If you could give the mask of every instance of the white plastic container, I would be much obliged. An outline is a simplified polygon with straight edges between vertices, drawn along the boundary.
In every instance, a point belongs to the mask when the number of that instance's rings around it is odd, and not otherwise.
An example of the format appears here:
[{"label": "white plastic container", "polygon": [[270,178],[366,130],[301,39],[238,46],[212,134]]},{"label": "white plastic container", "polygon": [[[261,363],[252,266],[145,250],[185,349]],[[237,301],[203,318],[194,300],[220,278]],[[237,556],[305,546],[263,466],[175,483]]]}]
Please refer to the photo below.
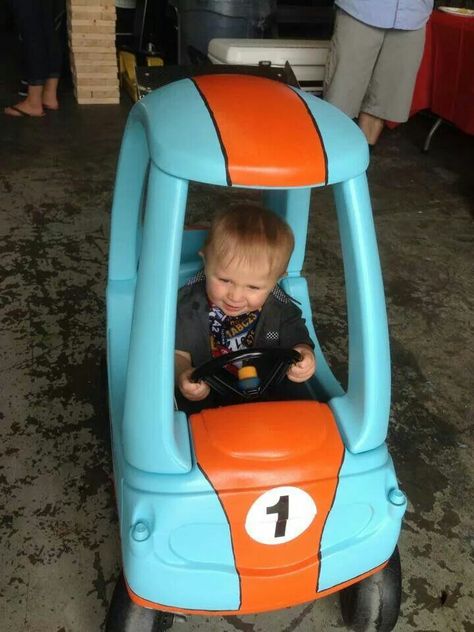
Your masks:
[{"label": "white plastic container", "polygon": [[262,62],[271,62],[272,66],[283,67],[288,60],[298,81],[303,89],[313,92],[321,92],[330,40],[264,39],[226,38],[214,38],[209,42],[208,51],[208,57],[212,63],[219,64],[244,65],[257,65]]}]

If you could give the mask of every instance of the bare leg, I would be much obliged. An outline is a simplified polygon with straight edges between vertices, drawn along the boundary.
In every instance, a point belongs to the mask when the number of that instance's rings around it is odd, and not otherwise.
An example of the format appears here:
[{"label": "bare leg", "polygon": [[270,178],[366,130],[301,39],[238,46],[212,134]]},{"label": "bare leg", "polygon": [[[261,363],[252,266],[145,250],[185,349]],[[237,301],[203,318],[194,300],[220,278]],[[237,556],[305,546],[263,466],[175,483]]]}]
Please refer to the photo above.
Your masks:
[{"label": "bare leg", "polygon": [[[43,94],[43,85],[28,85],[28,94],[26,98],[18,103],[14,107],[8,107],[4,109],[4,113],[10,116],[20,117],[22,112],[30,116],[35,116],[39,117],[44,115],[42,98]],[[20,109],[20,112],[16,111]]]},{"label": "bare leg", "polygon": [[358,119],[359,125],[366,137],[369,145],[375,145],[383,129],[384,125],[384,121],[381,119],[365,112],[360,112]]},{"label": "bare leg", "polygon": [[59,107],[57,96],[57,91],[59,80],[58,78],[48,78],[45,83],[42,96],[42,103],[45,108],[52,110],[57,110]]}]

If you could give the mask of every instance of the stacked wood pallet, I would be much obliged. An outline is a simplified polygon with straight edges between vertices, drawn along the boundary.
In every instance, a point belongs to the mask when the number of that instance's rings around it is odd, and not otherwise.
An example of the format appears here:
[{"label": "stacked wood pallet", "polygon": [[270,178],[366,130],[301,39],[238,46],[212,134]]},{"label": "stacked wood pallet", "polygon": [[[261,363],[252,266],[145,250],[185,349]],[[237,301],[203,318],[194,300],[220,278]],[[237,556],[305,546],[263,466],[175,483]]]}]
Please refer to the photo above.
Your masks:
[{"label": "stacked wood pallet", "polygon": [[79,104],[114,104],[119,102],[119,87],[116,48],[115,47],[115,27],[116,13],[114,0],[67,0],[68,28],[71,69],[74,85],[74,93]]}]

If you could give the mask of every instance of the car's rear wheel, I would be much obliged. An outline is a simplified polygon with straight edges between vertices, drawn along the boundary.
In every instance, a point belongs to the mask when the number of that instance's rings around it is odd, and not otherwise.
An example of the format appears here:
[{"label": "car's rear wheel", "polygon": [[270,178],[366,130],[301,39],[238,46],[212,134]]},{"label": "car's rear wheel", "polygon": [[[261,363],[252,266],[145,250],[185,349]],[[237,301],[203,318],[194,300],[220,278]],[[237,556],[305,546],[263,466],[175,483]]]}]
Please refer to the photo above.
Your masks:
[{"label": "car's rear wheel", "polygon": [[107,615],[105,632],[164,632],[172,627],[174,618],[173,614],[152,609],[145,608],[136,604],[131,600],[125,585],[126,584],[122,573],[117,581]]},{"label": "car's rear wheel", "polygon": [[396,547],[386,566],[380,571],[340,591],[340,602],[343,619],[347,627],[354,632],[390,632],[395,626],[399,615],[401,599],[401,568],[398,547]]}]

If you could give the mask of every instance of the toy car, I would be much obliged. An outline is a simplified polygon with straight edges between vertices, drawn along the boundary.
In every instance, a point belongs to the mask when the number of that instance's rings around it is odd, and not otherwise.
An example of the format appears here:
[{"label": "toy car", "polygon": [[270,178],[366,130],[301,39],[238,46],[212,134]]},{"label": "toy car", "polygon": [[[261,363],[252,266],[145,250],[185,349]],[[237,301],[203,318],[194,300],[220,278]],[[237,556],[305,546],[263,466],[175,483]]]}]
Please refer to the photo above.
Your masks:
[{"label": "toy car", "polygon": [[[369,149],[359,128],[335,107],[295,87],[261,77],[226,73],[173,81],[148,95],[131,109],[121,148],[113,203],[107,301],[109,394],[115,479],[124,572],[117,584],[107,618],[107,632],[167,630],[176,615],[255,613],[288,607],[340,591],[343,620],[355,630],[392,630],[400,607],[401,579],[397,542],[407,499],[399,487],[386,443],[390,401],[390,361],[384,293],[366,176]],[[295,249],[281,287],[300,304],[316,348],[317,372],[304,386],[305,396],[274,401],[241,397],[243,401],[188,414],[174,405],[174,344],[177,289],[201,267],[198,253],[205,236],[205,230],[183,230],[189,181],[262,190],[266,205],[287,220],[295,235]],[[344,391],[329,368],[314,330],[306,281],[301,274],[305,250],[311,188],[333,186],[345,271],[349,342],[348,389]],[[281,377],[281,364],[293,359],[284,349],[278,357],[270,357]],[[216,366],[200,371],[212,379]]]}]

